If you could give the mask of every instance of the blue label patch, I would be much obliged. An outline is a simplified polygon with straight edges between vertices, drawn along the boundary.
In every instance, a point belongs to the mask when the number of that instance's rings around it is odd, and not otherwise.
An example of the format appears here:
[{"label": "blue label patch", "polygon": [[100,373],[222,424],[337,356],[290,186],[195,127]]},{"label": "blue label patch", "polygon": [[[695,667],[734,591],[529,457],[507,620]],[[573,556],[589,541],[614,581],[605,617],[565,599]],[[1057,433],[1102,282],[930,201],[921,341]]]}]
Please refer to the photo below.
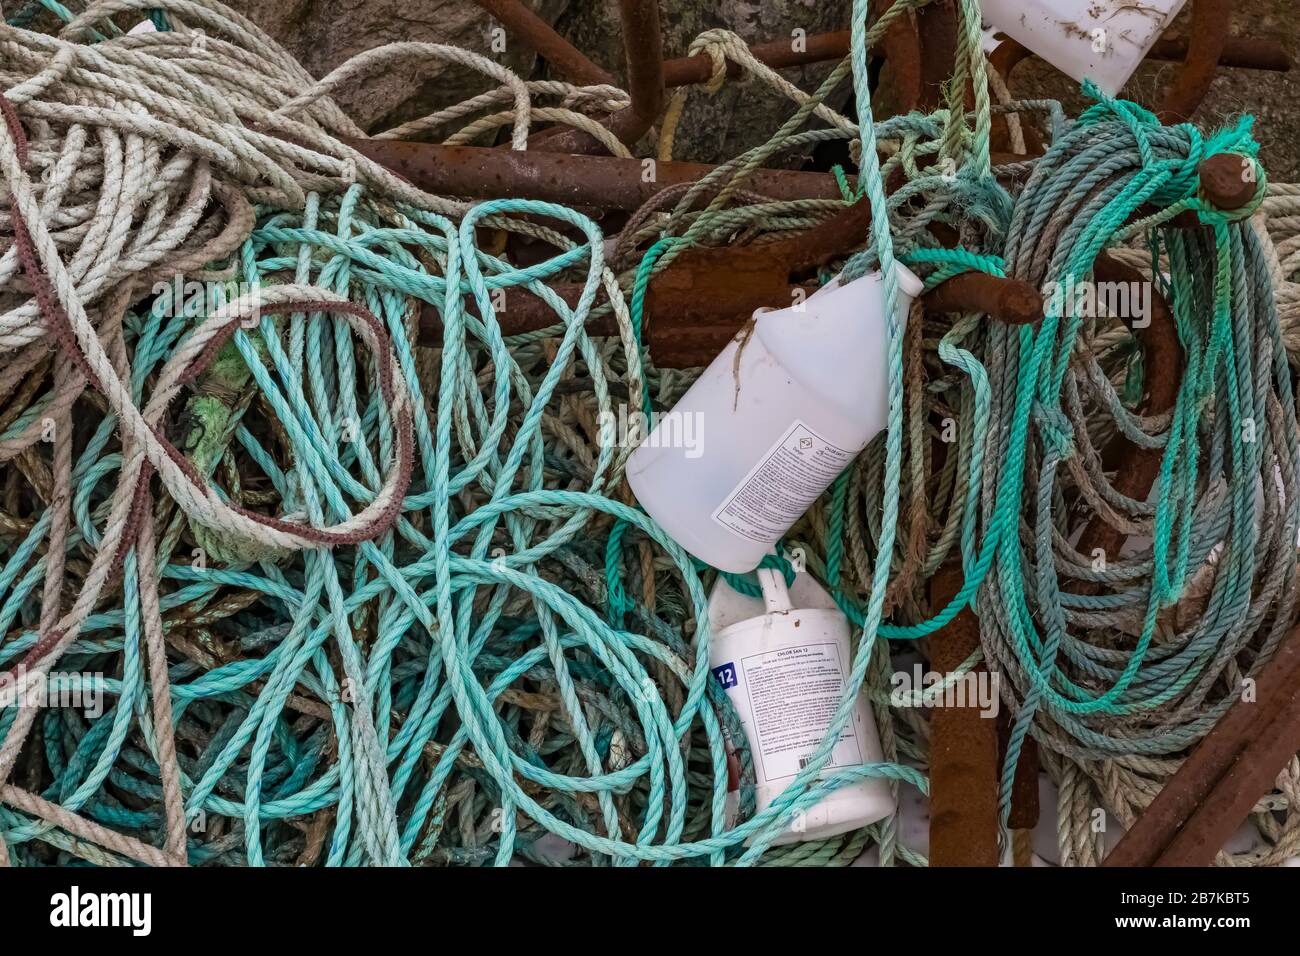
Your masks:
[{"label": "blue label patch", "polygon": [[728,689],[738,684],[738,679],[735,667],[733,662],[728,662],[711,669],[713,674],[717,677],[724,689]]}]

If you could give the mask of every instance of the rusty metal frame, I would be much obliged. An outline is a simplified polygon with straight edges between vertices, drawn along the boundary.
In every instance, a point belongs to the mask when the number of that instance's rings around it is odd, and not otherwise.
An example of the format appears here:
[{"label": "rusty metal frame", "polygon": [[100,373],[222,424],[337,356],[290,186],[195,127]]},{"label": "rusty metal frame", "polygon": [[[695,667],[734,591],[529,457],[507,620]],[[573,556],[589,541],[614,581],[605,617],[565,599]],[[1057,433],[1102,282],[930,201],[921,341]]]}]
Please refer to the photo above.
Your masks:
[{"label": "rusty metal frame", "polygon": [[[1261,679],[1262,709],[1232,708],[1106,861],[1107,865],[1208,862],[1300,744],[1300,634],[1296,629]],[[813,290],[805,275],[869,241],[870,209],[863,199],[795,238],[739,246],[687,249],[649,283],[646,336],[658,365],[684,367],[707,364],[758,308]],[[714,168],[702,164],[662,162],[650,183],[641,174],[641,161],[604,158],[601,145],[582,131],[558,127],[531,136],[529,152],[358,140],[348,144],[432,192],[467,196],[521,196],[605,209],[635,210],[662,189],[700,180]],[[997,865],[997,737],[993,723],[956,709],[934,714],[931,858],[936,865]],[[1287,71],[1290,58],[1276,41],[1231,36],[1229,0],[1194,0],[1188,36],[1161,37],[1148,56],[1183,63],[1162,97],[1159,114],[1165,122],[1184,121],[1203,100],[1219,65]],[[713,62],[702,54],[665,61],[656,0],[620,0],[631,105],[602,121],[623,143],[634,144],[660,116],[666,88],[708,81]],[[956,51],[956,12],[952,0],[937,0],[896,23],[880,41],[902,111],[932,110],[940,104]],[[979,311],[1004,322],[1033,322],[1042,317],[1042,296],[1026,283],[966,272],[944,282],[922,298],[927,313]],[[579,83],[610,83],[613,79],[517,0],[475,0],[526,41],[561,74]],[[1151,324],[1134,332],[1149,361],[1145,410],[1153,414],[1169,410],[1176,399],[1184,360],[1167,305],[1155,296]],[[800,51],[784,40],[754,45],[751,52],[775,70],[842,58],[849,52],[849,31],[812,35]],[[750,175],[749,190],[778,199],[839,197],[839,189],[830,175],[763,169]],[[1207,159],[1200,169],[1203,196],[1223,209],[1237,208],[1251,197],[1240,175],[1240,156]],[[954,668],[979,644],[978,620],[967,610],[931,639],[931,666]],[[497,317],[506,336],[554,325],[555,314],[526,290],[512,290]],[[1147,494],[1159,468],[1159,454],[1130,447],[1115,488],[1135,499]],[[1037,820],[1036,772],[1017,775],[1011,825],[1029,827]],[[1096,519],[1086,527],[1079,548],[1119,548],[1123,535]],[[1007,39],[990,56],[1005,80],[1030,51]],[[1102,253],[1093,269],[1101,281],[1129,281],[1137,272]],[[960,584],[960,570],[942,569],[931,584],[935,602],[944,603]],[[441,319],[430,305],[421,314],[420,341],[434,346],[441,341]],[[556,284],[554,291],[573,305],[583,291],[577,284]],[[613,318],[591,320],[589,334],[617,334]],[[1029,137],[1031,153],[1042,149],[1037,137]],[[1193,216],[1170,225],[1196,227]],[[994,163],[1028,159],[1002,154]],[[871,4],[878,15],[891,0]]]}]

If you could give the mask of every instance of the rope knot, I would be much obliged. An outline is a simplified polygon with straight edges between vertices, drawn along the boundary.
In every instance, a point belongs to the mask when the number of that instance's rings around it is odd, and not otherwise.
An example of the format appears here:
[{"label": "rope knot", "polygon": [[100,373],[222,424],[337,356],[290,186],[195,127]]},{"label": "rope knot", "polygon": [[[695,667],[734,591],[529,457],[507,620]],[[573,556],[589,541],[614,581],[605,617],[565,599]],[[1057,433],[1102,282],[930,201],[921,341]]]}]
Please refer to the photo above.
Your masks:
[{"label": "rope knot", "polygon": [[1152,166],[1156,161],[1147,130],[1160,128],[1162,124],[1152,112],[1133,102],[1112,97],[1104,93],[1090,80],[1084,79],[1082,88],[1085,95],[1096,100],[1096,104],[1083,112],[1079,119],[1079,124],[1086,125],[1098,122],[1106,116],[1112,116],[1127,126],[1134,139],[1143,167]]},{"label": "rope knot", "polygon": [[695,38],[688,51],[689,56],[704,54],[710,58],[712,65],[712,72],[709,80],[705,85],[706,91],[712,95],[720,91],[726,82],[728,54],[740,49],[747,52],[748,48],[743,39],[733,32],[719,28],[705,31]]}]

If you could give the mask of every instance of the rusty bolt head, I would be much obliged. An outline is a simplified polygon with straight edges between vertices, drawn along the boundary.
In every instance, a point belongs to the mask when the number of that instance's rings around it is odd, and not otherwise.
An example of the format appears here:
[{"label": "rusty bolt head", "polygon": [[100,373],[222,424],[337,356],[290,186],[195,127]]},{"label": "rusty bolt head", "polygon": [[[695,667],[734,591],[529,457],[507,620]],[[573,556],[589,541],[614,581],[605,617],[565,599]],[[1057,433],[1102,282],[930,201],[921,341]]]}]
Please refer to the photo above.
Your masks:
[{"label": "rusty bolt head", "polygon": [[1219,209],[1232,210],[1242,208],[1254,197],[1257,187],[1254,162],[1250,157],[1234,153],[1218,153],[1203,160],[1198,167],[1201,189],[1204,198]]}]

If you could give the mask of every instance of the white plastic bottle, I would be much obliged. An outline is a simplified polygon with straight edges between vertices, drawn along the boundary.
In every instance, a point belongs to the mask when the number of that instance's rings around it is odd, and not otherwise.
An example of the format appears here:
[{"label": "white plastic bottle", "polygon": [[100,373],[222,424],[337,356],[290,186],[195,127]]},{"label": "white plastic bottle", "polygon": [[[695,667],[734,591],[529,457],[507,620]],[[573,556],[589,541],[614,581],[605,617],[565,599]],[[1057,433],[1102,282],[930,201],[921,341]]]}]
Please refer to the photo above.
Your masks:
[{"label": "white plastic bottle", "polygon": [[[757,810],[761,812],[786,788],[820,744],[843,695],[852,662],[849,622],[813,577],[800,573],[788,591],[779,572],[761,568],[757,573],[763,592],[763,600],[739,594],[720,576],[709,599],[710,666],[727,691],[744,728],[755,770]],[[784,833],[774,841],[775,845],[826,838],[860,828],[892,814],[896,806],[887,783],[881,778],[865,778],[832,791],[814,805],[792,815]],[[865,696],[859,693],[849,721],[834,746],[821,778],[845,768],[883,760],[877,730]]]},{"label": "white plastic bottle", "polygon": [[[874,273],[845,284],[825,287],[801,303],[781,310],[760,310],[717,357],[669,413],[665,414],[627,462],[627,480],[640,505],[687,551],[716,568],[737,573],[753,570],[776,542],[887,423],[889,375],[882,275]],[[911,300],[922,291],[922,282],[904,266],[897,265],[899,324],[904,324]],[[694,437],[690,443],[672,440],[685,433]]]},{"label": "white plastic bottle", "polygon": [[1184,5],[1185,0],[1146,0],[1140,3],[1123,0],[982,0],[981,9],[985,20],[1075,80],[1091,79],[1106,95],[1117,95],[1138,65]]}]

